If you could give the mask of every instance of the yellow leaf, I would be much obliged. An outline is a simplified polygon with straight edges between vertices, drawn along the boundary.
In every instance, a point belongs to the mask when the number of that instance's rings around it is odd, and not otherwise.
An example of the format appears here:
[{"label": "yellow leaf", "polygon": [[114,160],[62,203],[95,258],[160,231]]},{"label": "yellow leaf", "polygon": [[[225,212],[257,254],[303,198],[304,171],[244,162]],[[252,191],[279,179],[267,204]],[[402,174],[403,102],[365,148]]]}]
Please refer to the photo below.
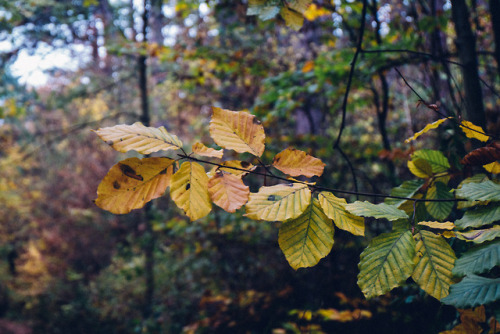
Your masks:
[{"label": "yellow leaf", "polygon": [[221,171],[228,172],[241,178],[247,174],[248,174],[248,171],[252,171],[256,169],[256,166],[252,165],[252,164],[245,161],[233,160],[229,161],[225,161],[220,165],[225,166],[228,168],[221,167],[217,168],[221,170]]},{"label": "yellow leaf", "polygon": [[132,150],[134,150],[142,154],[148,154],[162,150],[178,149],[182,147],[182,143],[177,136],[168,133],[164,127],[157,128],[144,126],[141,122],[137,122],[132,125],[120,125],[99,129],[95,131],[99,137],[114,149],[123,153]]},{"label": "yellow leaf", "polygon": [[318,17],[331,15],[331,12],[325,8],[319,7],[315,4],[311,4],[304,13],[305,18],[310,21],[313,21],[318,18]]},{"label": "yellow leaf", "polygon": [[483,166],[487,171],[493,174],[499,174],[500,172],[500,162],[498,161],[496,161],[489,164]]},{"label": "yellow leaf", "polygon": [[314,62],[315,61],[310,60],[308,61],[304,64],[304,65],[302,69],[302,73],[305,73],[309,72],[313,70],[315,65]]},{"label": "yellow leaf", "polygon": [[251,193],[249,200],[246,206],[246,215],[251,219],[257,220],[278,221],[283,221],[295,218],[301,215],[310,203],[311,197],[311,193],[307,185],[295,183],[291,184],[283,184],[267,187],[261,187],[257,193]]},{"label": "yellow leaf", "polygon": [[428,227],[436,229],[452,230],[455,226],[456,225],[452,222],[448,222],[428,221],[429,222],[424,221],[423,222],[419,222],[418,225],[428,226]]},{"label": "yellow leaf", "polygon": [[483,129],[479,126],[475,125],[472,123],[466,120],[462,121],[460,127],[465,134],[468,138],[473,138],[478,140],[484,142],[488,141],[489,137],[489,136],[485,135],[485,133]]},{"label": "yellow leaf", "polygon": [[444,232],[439,235],[441,235],[446,238],[448,239],[456,237],[456,236],[455,232],[451,231],[444,231]]},{"label": "yellow leaf", "polygon": [[292,176],[296,176],[303,175],[307,177],[320,176],[322,175],[325,165],[320,159],[311,156],[302,151],[291,148],[288,148],[281,152],[276,155],[273,161],[273,166],[284,173]]},{"label": "yellow leaf", "polygon": [[428,162],[423,159],[418,158],[414,160],[409,160],[407,163],[409,170],[416,176],[422,178],[427,178],[432,177],[433,173],[432,171],[432,167]]},{"label": "yellow leaf", "polygon": [[441,124],[449,118],[443,118],[431,123],[427,124],[423,129],[414,134],[415,135],[405,140],[405,143],[408,143],[412,141],[412,140],[416,140],[419,136],[429,131],[429,130],[437,128]]},{"label": "yellow leaf", "polygon": [[282,17],[285,21],[287,26],[288,26],[294,30],[298,31],[302,27],[304,19],[303,15],[295,11],[289,9],[285,7],[281,8],[280,13]]},{"label": "yellow leaf", "polygon": [[201,155],[199,156],[214,157],[221,159],[223,156],[223,150],[216,150],[212,148],[207,147],[202,143],[198,142],[192,145],[192,151],[196,154]]},{"label": "yellow leaf", "polygon": [[256,120],[255,116],[243,111],[239,112],[227,110],[215,107],[212,107],[213,113],[209,128],[211,136],[217,145],[227,149],[231,149],[240,153],[247,152],[260,157],[264,151],[265,147],[264,143],[265,137],[264,129],[260,121]]},{"label": "yellow leaf", "polygon": [[326,215],[327,216],[334,221],[335,225],[339,228],[347,231],[355,235],[364,236],[365,229],[364,218],[356,216],[352,214],[345,209],[344,205],[347,204],[346,200],[342,198],[338,198],[331,193],[327,192],[321,192],[318,196],[319,201]]},{"label": "yellow leaf", "polygon": [[226,211],[231,213],[242,207],[248,200],[249,194],[249,188],[243,182],[241,178],[232,174],[225,172],[219,170],[209,181],[208,186],[208,191],[213,202]]},{"label": "yellow leaf", "polygon": [[171,183],[170,192],[172,199],[179,208],[183,209],[187,216],[193,221],[205,216],[210,212],[212,207],[208,190],[208,184],[209,180],[203,167],[199,164],[195,162],[184,162],[178,171],[173,175]]},{"label": "yellow leaf", "polygon": [[287,6],[297,12],[302,14],[303,13],[307,10],[308,6],[311,4],[312,0],[293,0],[291,1],[286,2],[286,3]]},{"label": "yellow leaf", "polygon": [[96,205],[103,209],[116,214],[124,214],[142,207],[148,202],[163,195],[170,182],[173,171],[174,160],[166,158],[146,158],[142,159],[134,158],[129,158],[118,163],[111,168],[100,184],[97,190],[98,197],[95,201]]}]

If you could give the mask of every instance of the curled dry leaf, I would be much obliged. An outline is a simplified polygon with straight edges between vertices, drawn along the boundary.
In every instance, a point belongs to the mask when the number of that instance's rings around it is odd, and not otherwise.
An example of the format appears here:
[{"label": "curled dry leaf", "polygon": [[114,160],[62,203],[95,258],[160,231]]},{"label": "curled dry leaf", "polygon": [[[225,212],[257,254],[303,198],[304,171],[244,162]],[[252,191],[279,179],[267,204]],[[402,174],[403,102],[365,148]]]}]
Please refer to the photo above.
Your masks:
[{"label": "curled dry leaf", "polygon": [[489,164],[495,162],[500,159],[500,143],[492,143],[490,145],[476,149],[467,154],[461,161],[462,164],[467,165],[480,166]]}]

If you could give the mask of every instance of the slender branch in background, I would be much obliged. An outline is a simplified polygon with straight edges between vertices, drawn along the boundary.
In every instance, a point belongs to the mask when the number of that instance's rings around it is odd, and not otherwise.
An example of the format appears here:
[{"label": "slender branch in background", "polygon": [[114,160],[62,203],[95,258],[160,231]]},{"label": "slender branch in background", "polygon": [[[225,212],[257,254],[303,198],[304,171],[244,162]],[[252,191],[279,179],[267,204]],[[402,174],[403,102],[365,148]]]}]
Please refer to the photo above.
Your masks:
[{"label": "slender branch in background", "polygon": [[363,0],[363,4],[361,20],[361,25],[359,29],[359,35],[358,42],[354,56],[352,61],[345,93],[343,102],[342,107],[342,118],[340,127],[338,135],[336,140],[333,146],[333,149],[338,149],[341,154],[348,164],[352,174],[355,191],[357,194],[358,189],[356,177],[354,169],[351,162],[339,146],[342,134],[345,127],[348,99],[351,87],[353,77],[357,60],[358,57],[362,49],[362,45],[365,28],[366,15],[368,2],[367,0]]},{"label": "slender branch in background", "polygon": [[[444,118],[448,117],[439,111],[439,109],[437,106],[430,104],[423,99],[413,87],[409,84],[405,78],[397,68],[394,68],[396,72],[397,72],[404,82],[412,91],[419,99],[419,101],[426,105],[427,107],[435,112],[439,115]],[[465,125],[461,124],[460,120],[458,121],[454,118],[453,118],[449,120],[453,122],[457,125],[472,131],[475,132],[488,136],[495,139],[499,139],[499,137],[485,132],[484,133],[475,129],[469,127]]]},{"label": "slender branch in background", "polygon": [[293,180],[293,181],[287,178],[278,176],[274,174],[270,174],[236,167],[228,166],[213,162],[196,158],[189,155],[181,154],[177,154],[181,159],[185,159],[210,165],[219,167],[220,168],[236,170],[245,172],[251,174],[269,177],[272,178],[290,183],[291,182],[304,184],[311,188],[315,191],[328,191],[343,194],[347,194],[359,196],[387,198],[415,201],[426,202],[454,202],[467,201],[464,199],[420,199],[405,197],[372,193],[353,191],[342,190],[338,189],[325,187],[316,185],[312,185],[305,181]]},{"label": "slender branch in background", "polygon": [[340,127],[338,135],[333,147],[335,150],[339,145],[345,124],[347,109],[348,99],[351,87],[353,77],[358,56],[361,52],[363,39],[365,28],[366,15],[367,9],[367,0],[363,0],[363,4],[361,20],[361,25],[359,31],[359,35],[357,47],[352,61],[345,93],[343,102],[342,107],[342,118]]}]

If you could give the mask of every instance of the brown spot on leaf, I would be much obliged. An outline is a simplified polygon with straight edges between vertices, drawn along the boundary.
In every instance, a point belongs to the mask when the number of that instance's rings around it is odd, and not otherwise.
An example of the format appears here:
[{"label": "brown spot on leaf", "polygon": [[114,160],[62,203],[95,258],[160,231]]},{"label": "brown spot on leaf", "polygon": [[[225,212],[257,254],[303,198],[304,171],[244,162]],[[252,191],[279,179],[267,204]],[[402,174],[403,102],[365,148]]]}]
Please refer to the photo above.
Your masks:
[{"label": "brown spot on leaf", "polygon": [[248,168],[250,165],[250,163],[245,161],[243,161],[242,160],[241,165],[243,168]]},{"label": "brown spot on leaf", "polygon": [[114,181],[113,184],[114,189],[120,189],[121,187],[120,183],[116,181]]},{"label": "brown spot on leaf", "polygon": [[119,164],[119,167],[123,174],[131,178],[141,181],[143,181],[143,177],[142,176],[137,174],[135,170],[129,166],[124,164]]},{"label": "brown spot on leaf", "polygon": [[115,143],[114,142],[110,140],[106,141],[106,145],[107,144],[111,146]]},{"label": "brown spot on leaf", "polygon": [[189,182],[186,186],[186,190],[189,190],[190,188],[190,184]]},{"label": "brown spot on leaf", "polygon": [[275,199],[276,199],[274,195],[269,195],[271,196],[268,196],[267,200],[270,201],[275,201]]},{"label": "brown spot on leaf", "polygon": [[167,173],[167,168],[166,168],[159,173],[159,174],[163,175]]}]

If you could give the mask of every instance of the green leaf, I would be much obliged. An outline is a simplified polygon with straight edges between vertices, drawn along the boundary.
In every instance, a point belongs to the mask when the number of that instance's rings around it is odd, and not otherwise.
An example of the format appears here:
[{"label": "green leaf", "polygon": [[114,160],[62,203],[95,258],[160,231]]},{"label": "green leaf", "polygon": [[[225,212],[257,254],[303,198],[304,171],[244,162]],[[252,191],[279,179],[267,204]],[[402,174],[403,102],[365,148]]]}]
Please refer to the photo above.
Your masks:
[{"label": "green leaf", "polygon": [[497,242],[481,246],[471,249],[458,258],[452,273],[457,276],[462,276],[470,274],[477,274],[482,273],[500,264],[500,242]]},{"label": "green leaf", "polygon": [[455,233],[458,238],[467,241],[471,241],[475,243],[481,243],[487,241],[492,240],[500,236],[500,225],[496,225],[491,228],[487,229],[476,230],[472,230],[468,232],[457,232]]},{"label": "green leaf", "polygon": [[317,199],[313,200],[303,214],[297,218],[284,222],[279,231],[279,235],[278,239],[279,245],[291,267],[295,269],[314,266],[331,251],[334,241],[334,230],[332,222],[323,212]]},{"label": "green leaf", "polygon": [[464,184],[461,188],[456,190],[457,197],[464,198],[470,200],[475,200],[484,201],[489,200],[496,201],[500,201],[500,185],[493,182],[489,180],[479,183],[470,183]]},{"label": "green leaf", "polygon": [[[405,181],[398,187],[393,188],[390,194],[391,196],[404,197],[410,198],[415,195],[416,192],[421,188],[425,181],[419,180],[413,180],[411,181]],[[399,209],[404,203],[408,202],[408,200],[391,198],[386,198],[384,202],[389,205],[394,206]]]},{"label": "green leaf", "polygon": [[474,210],[470,210],[466,212],[463,217],[455,222],[455,224],[458,228],[463,229],[470,227],[479,227],[490,224],[496,221],[500,220],[500,205],[491,205],[478,207]]},{"label": "green leaf", "polygon": [[433,173],[432,167],[430,163],[427,161],[423,159],[417,158],[412,159],[414,160],[408,160],[407,165],[411,173],[420,178],[428,178],[432,177]]},{"label": "green leaf", "polygon": [[349,212],[344,208],[347,203],[345,199],[336,197],[332,194],[328,192],[321,192],[318,196],[319,201],[326,215],[334,221],[335,225],[339,228],[347,231],[355,235],[363,236],[365,231],[364,219],[360,217],[354,215]]},{"label": "green leaf", "polygon": [[283,184],[267,187],[261,187],[257,193],[251,193],[246,208],[246,215],[251,219],[257,220],[278,221],[283,221],[299,217],[309,205],[311,198],[311,193],[307,185],[296,183],[291,184]]},{"label": "green leaf", "polygon": [[500,278],[492,279],[475,275],[471,275],[465,277],[462,281],[451,286],[451,290],[449,296],[441,300],[444,304],[452,305],[458,308],[468,308],[486,304],[500,299]]},{"label": "green leaf", "polygon": [[412,160],[421,159],[425,160],[431,165],[433,173],[439,173],[447,171],[450,167],[448,160],[442,152],[436,150],[422,149],[423,150],[415,151],[412,155]]},{"label": "green leaf", "polygon": [[450,246],[443,237],[426,230],[420,230],[414,237],[416,242],[415,255],[415,261],[418,261],[412,276],[413,280],[425,291],[430,295],[439,300],[448,295],[450,285],[453,283],[452,278],[452,271],[456,258],[454,253]]},{"label": "green leaf", "polygon": [[426,194],[426,199],[438,199],[443,200],[448,199],[451,201],[437,202],[425,202],[426,208],[429,214],[435,218],[439,220],[443,220],[447,218],[450,214],[452,210],[454,204],[453,199],[454,198],[453,194],[449,192],[447,186],[440,182],[436,182],[434,185],[429,188]]},{"label": "green leaf", "polygon": [[391,221],[404,218],[408,218],[408,216],[404,211],[400,210],[393,206],[383,203],[375,204],[365,201],[363,202],[357,201],[353,203],[345,205],[345,208],[354,215],[368,217],[373,217],[378,219],[383,218],[387,219]]},{"label": "green leaf", "polygon": [[[466,179],[461,182],[457,188],[458,189],[460,189],[464,184],[473,183],[478,183],[489,180],[489,178],[484,174],[476,174]],[[476,201],[461,201],[457,203],[457,208],[459,209],[463,209],[475,206],[479,204],[480,204],[484,205],[488,203],[488,201],[482,201],[484,202]]]},{"label": "green leaf", "polygon": [[369,298],[383,294],[404,283],[411,274],[415,266],[414,258],[415,254],[415,244],[410,231],[398,231],[382,234],[373,239],[365,250],[361,254],[359,266],[358,284],[365,296]]},{"label": "green leaf", "polygon": [[280,12],[280,8],[277,6],[267,6],[261,8],[258,14],[260,19],[264,21],[269,20],[275,17]]}]

